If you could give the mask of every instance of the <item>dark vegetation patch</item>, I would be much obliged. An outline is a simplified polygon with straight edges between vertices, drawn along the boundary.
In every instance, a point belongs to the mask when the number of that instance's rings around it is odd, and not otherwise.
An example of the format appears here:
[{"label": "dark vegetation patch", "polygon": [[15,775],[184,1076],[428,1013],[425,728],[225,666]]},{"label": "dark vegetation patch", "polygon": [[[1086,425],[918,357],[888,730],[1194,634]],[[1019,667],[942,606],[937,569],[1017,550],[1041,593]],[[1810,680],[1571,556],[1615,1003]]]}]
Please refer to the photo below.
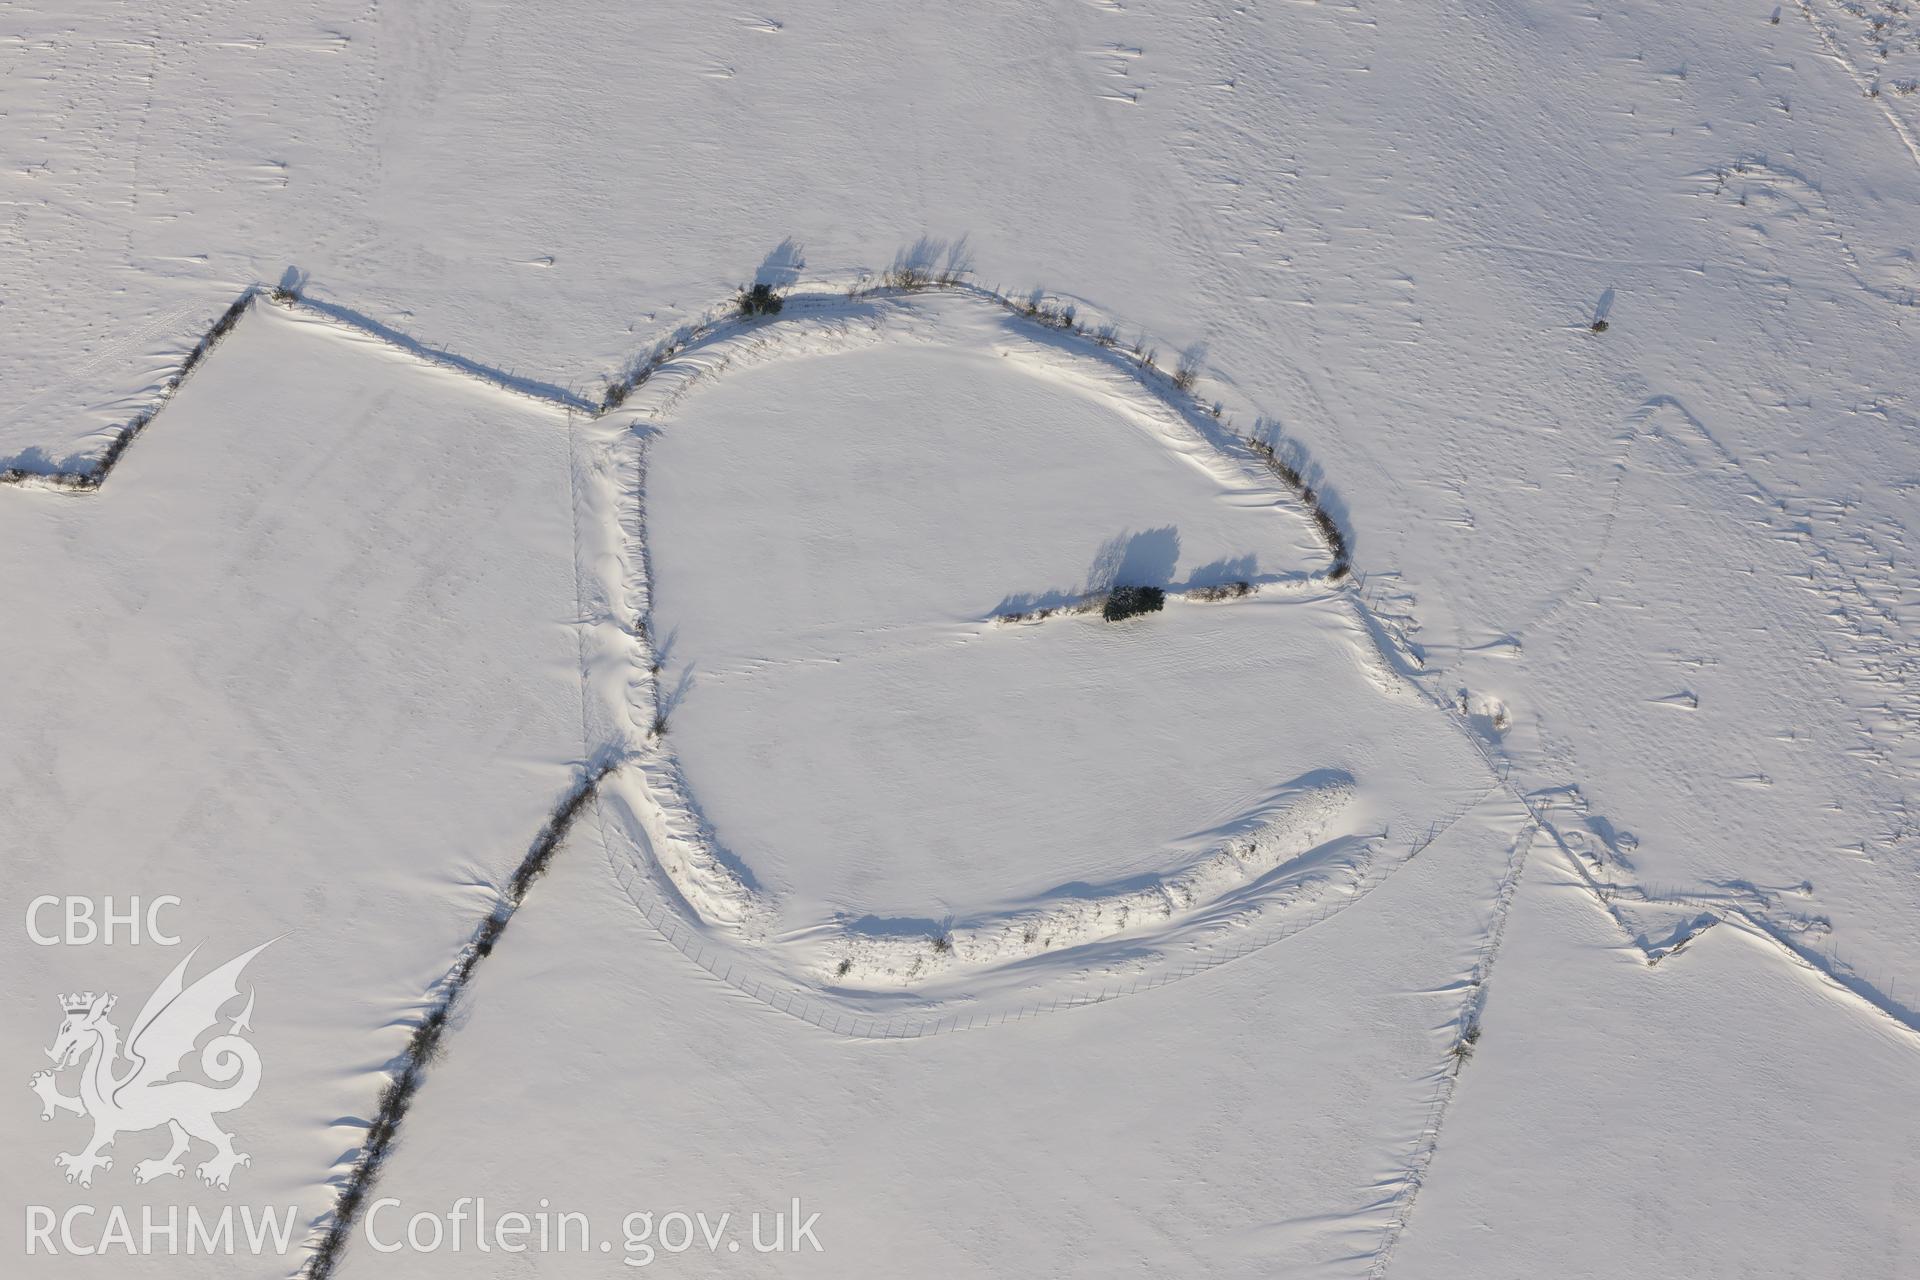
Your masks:
[{"label": "dark vegetation patch", "polygon": [[748,318],[778,315],[784,306],[783,300],[770,283],[758,282],[749,287],[742,289],[737,300],[738,310],[741,316]]},{"label": "dark vegetation patch", "polygon": [[1332,553],[1333,564],[1328,576],[1334,581],[1342,580],[1351,570],[1349,547],[1344,533],[1328,511],[1322,506],[1318,494],[1296,467],[1280,456],[1273,444],[1258,438],[1249,438],[1246,442],[1273,475],[1281,480],[1307,507],[1313,521]]},{"label": "dark vegetation patch", "polygon": [[256,289],[249,287],[240,294],[212,323],[190,350],[179,368],[164,381],[158,402],[141,411],[118,429],[89,468],[83,471],[38,473],[18,466],[0,470],[0,484],[16,484],[33,481],[73,490],[98,490],[138,435],[145,429],[216,345],[233,330],[253,299]]},{"label": "dark vegetation patch", "polygon": [[1111,622],[1139,615],[1161,611],[1164,606],[1165,593],[1161,588],[1153,586],[1122,586],[1115,588],[1108,593],[1102,608],[1102,619]]},{"label": "dark vegetation patch", "polygon": [[1254,590],[1252,582],[1244,580],[1192,588],[1187,594],[1193,600],[1210,603],[1243,598],[1252,594]]},{"label": "dark vegetation patch", "polygon": [[603,765],[584,774],[550,814],[509,883],[503,899],[476,930],[457,965],[440,986],[440,994],[415,1027],[396,1069],[382,1090],[357,1157],[338,1196],[325,1230],[304,1268],[307,1280],[328,1280],[342,1256],[354,1224],[396,1143],[399,1130],[430,1066],[440,1058],[453,1010],[480,961],[491,955],[512,916],[531,886],[546,870],[563,840],[611,768]]}]

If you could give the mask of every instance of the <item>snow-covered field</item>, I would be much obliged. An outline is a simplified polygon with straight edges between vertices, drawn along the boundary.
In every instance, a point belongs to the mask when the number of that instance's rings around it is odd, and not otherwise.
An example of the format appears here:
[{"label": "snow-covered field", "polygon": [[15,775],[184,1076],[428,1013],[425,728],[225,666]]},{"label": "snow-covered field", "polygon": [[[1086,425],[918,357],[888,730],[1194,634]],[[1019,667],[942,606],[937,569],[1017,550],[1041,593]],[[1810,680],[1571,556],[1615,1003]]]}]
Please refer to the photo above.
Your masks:
[{"label": "snow-covered field", "polygon": [[[418,3],[21,3],[0,19],[0,769],[5,1047],[19,1090],[0,1120],[5,1273],[260,1276],[730,1274],[1897,1277],[1920,1274],[1920,570],[1920,25],[1898,0],[1300,3],[1091,0],[953,7]],[[275,1211],[286,1236],[208,1252],[143,1221]],[[1109,621],[1123,588],[1158,590],[1162,608]],[[785,305],[742,318],[735,291],[758,281]],[[267,942],[228,989],[219,966]]]}]

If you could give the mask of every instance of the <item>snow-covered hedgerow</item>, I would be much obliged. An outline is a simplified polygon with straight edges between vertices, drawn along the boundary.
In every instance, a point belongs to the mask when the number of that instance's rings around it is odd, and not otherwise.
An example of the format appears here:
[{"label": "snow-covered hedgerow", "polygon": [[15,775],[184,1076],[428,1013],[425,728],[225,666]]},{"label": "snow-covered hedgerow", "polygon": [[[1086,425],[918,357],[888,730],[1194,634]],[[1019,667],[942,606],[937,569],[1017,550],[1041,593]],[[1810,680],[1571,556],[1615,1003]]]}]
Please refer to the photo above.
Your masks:
[{"label": "snow-covered hedgerow", "polygon": [[1360,879],[1373,847],[1366,841],[1331,841],[1356,792],[1354,778],[1343,773],[1331,773],[1285,789],[1258,816],[1253,830],[1230,837],[1181,867],[1110,892],[1059,890],[1030,906],[961,923],[930,934],[864,932],[848,926],[828,976],[838,985],[850,987],[911,986],[954,971],[998,965],[1107,939],[1134,929],[1163,925],[1271,876],[1262,890],[1289,900],[1311,899]]}]

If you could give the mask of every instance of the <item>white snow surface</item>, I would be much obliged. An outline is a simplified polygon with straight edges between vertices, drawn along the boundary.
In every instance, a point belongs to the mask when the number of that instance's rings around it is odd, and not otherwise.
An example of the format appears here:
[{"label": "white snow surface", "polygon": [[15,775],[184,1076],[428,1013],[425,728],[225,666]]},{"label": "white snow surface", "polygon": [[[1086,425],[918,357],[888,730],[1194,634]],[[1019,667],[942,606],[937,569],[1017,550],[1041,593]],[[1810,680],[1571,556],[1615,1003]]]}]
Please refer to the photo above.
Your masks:
[{"label": "white snow surface", "polygon": [[[254,1164],[238,1174],[247,1201],[325,1213],[336,1162],[353,1147],[408,1029],[566,784],[582,740],[565,416],[421,366],[378,345],[263,305],[230,338],[95,496],[9,490],[0,506],[0,591],[10,604],[0,639],[10,680],[0,781],[8,828],[9,1046],[23,1086],[61,1022],[57,995],[83,989],[116,992],[126,1021],[187,948],[200,947],[193,976],[277,936],[251,968],[263,1078],[257,1098],[227,1121]],[[78,1117],[42,1123],[39,1104],[26,1093],[5,1119],[9,1203],[201,1203],[216,1210],[226,1195],[165,1180],[135,1187],[132,1166],[165,1150],[165,1132],[123,1136],[90,1190],[67,1186],[52,1161],[88,1132]],[[30,944],[26,916],[33,897],[181,898],[158,919],[182,944],[62,946]],[[9,1252],[22,1250],[22,1213],[8,1215]],[[61,911],[41,911],[38,929],[60,933]],[[166,1273],[166,1257],[130,1260]]]},{"label": "white snow surface", "polygon": [[[20,1085],[0,1120],[5,1273],[286,1276],[302,1270],[410,1039],[564,795],[610,768],[460,1000],[377,1188],[413,1210],[578,1208],[616,1243],[622,1213],[818,1208],[824,1254],[662,1254],[657,1265],[691,1274],[1905,1277],[1920,1272],[1912,1209],[1920,1036],[1920,578],[1913,553],[1920,479],[1920,27],[1900,0],[1333,3],[1095,0],[975,6],[415,3],[17,2],[0,20],[0,473],[0,600],[0,806],[4,1053]],[[224,1122],[251,1157],[227,1189],[132,1175],[166,1133],[123,1134],[87,1188],[54,1165],[88,1130],[32,1095],[69,991],[115,991],[126,1019],[193,945],[196,974],[272,937],[249,971],[261,1089]],[[213,1257],[25,1255],[30,1208],[294,1205],[291,1247]],[[37,945],[24,924],[40,896],[176,896],[181,946]],[[338,1275],[609,1275],[620,1256],[376,1251],[356,1230]],[[1341,577],[1302,497],[1242,442],[1274,440],[1353,551]],[[1108,624],[1099,596],[1122,578],[1168,589],[1164,611]],[[790,292],[778,319],[713,323],[754,279]],[[157,407],[97,491],[55,487]],[[256,286],[236,328],[169,390],[207,324]],[[894,263],[958,274],[958,289],[875,290]]]}]

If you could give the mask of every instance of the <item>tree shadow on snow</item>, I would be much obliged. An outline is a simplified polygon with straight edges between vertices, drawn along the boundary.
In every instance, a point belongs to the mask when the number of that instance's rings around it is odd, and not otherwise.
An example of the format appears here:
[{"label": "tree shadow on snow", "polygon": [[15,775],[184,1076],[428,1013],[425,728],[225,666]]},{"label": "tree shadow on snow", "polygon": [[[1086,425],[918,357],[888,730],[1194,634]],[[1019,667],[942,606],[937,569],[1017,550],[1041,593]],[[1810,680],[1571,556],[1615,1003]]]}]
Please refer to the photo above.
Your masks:
[{"label": "tree shadow on snow", "polygon": [[787,237],[769,252],[755,273],[754,282],[778,289],[790,288],[798,282],[805,267],[804,246],[792,237]]}]

